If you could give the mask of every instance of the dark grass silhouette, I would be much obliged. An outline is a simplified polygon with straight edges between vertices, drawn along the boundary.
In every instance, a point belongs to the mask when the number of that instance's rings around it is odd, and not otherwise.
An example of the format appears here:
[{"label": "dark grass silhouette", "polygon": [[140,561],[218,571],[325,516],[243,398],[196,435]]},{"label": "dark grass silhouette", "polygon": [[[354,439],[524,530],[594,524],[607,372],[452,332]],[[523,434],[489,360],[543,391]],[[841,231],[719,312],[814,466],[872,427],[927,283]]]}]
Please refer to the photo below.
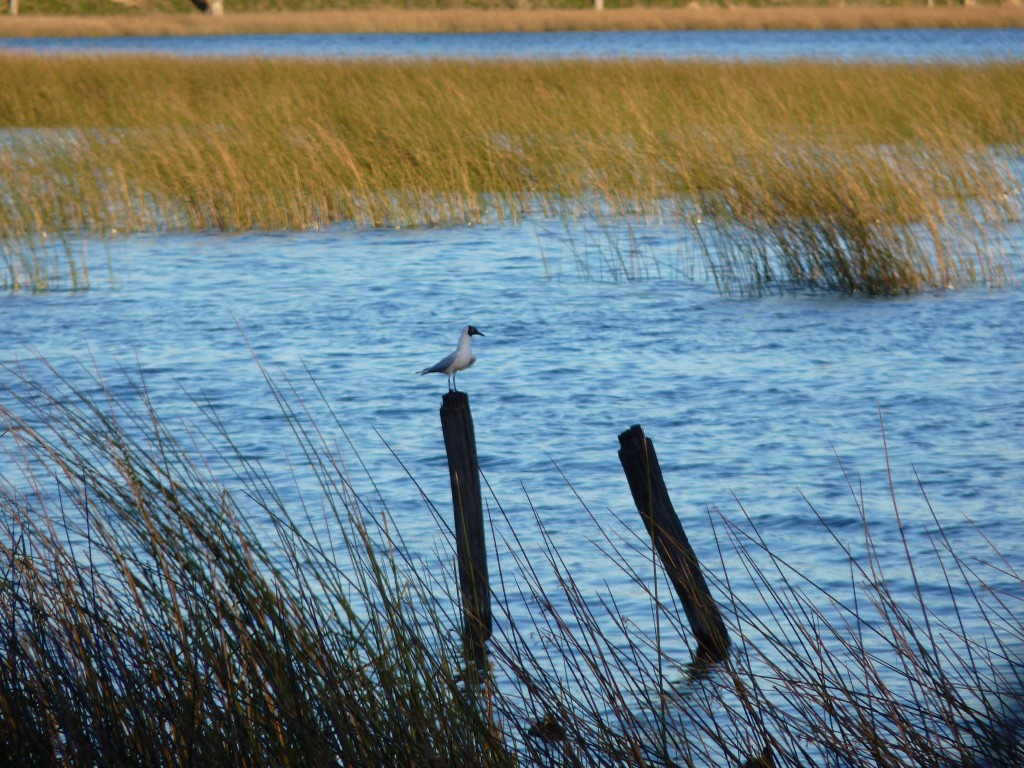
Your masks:
[{"label": "dark grass silhouette", "polygon": [[[592,567],[625,572],[656,618],[648,630],[611,594],[586,594],[535,512],[542,548],[522,546],[496,498],[490,502],[499,559],[492,583],[496,630],[489,643],[492,676],[479,685],[466,683],[454,573],[414,559],[382,500],[357,495],[332,440],[341,425],[316,422],[294,388],[267,379],[298,453],[320,481],[303,503],[292,504],[264,471],[233,444],[227,425],[190,426],[188,443],[149,404],[143,384],[110,391],[97,381],[78,387],[52,373],[45,385],[7,369],[0,441],[9,469],[0,482],[0,751],[12,765],[565,765],[1008,766],[1021,764],[1021,577],[993,546],[985,559],[962,557],[936,515],[933,551],[919,552],[903,537],[895,550],[879,546],[856,484],[850,480],[863,534],[856,552],[819,517],[822,534],[851,575],[847,594],[828,594],[773,549],[747,517],[708,512],[719,543],[718,560],[704,562],[711,588],[724,607],[734,650],[721,665],[696,665],[680,641],[688,632],[670,591],[650,576],[649,542],[629,536],[614,517],[592,515],[590,538],[603,559]],[[904,529],[894,494],[886,531]],[[231,467],[231,489],[218,480],[216,468]]]}]

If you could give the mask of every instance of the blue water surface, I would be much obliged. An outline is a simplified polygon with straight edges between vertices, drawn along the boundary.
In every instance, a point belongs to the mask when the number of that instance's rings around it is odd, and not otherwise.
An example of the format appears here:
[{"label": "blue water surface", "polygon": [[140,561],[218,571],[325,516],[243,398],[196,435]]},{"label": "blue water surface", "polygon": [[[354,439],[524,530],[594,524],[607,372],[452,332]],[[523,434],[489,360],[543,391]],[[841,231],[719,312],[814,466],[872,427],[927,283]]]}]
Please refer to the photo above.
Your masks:
[{"label": "blue water surface", "polygon": [[511,58],[515,59],[626,58],[779,60],[797,58],[855,61],[950,61],[1018,60],[1024,57],[1024,29],[907,29],[903,30],[697,31],[632,31],[441,34],[310,34],[81,38],[0,38],[0,50],[19,50],[50,54],[73,53],[139,53],[185,56],[247,56],[352,59],[375,58]]},{"label": "blue water surface", "polygon": [[[830,574],[808,499],[832,523],[859,528],[848,482],[864,480],[865,499],[884,527],[895,525],[885,463],[882,422],[898,494],[907,498],[904,514],[925,545],[931,521],[916,481],[919,475],[933,504],[952,525],[974,521],[997,541],[1018,541],[1024,482],[1024,332],[1024,291],[976,289],[885,299],[783,293],[758,299],[722,296],[705,274],[696,244],[672,227],[589,232],[536,222],[521,225],[415,230],[334,229],[316,232],[139,236],[91,246],[95,284],[87,292],[0,295],[0,364],[33,366],[36,355],[75,378],[82,363],[116,382],[138,366],[162,415],[195,418],[193,398],[200,396],[230,427],[241,448],[294,487],[295,463],[285,453],[289,433],[253,359],[299,383],[309,400],[317,400],[305,369],[315,378],[412,540],[433,541],[438,531],[381,437],[399,454],[427,492],[442,508],[450,494],[437,412],[445,377],[414,375],[453,349],[461,327],[470,322],[486,333],[474,346],[480,361],[458,380],[471,395],[482,468],[528,542],[532,526],[521,483],[572,555],[586,517],[556,465],[599,514],[636,515],[616,457],[618,432],[640,422],[656,442],[673,495],[698,547],[715,547],[703,518],[709,506],[735,510],[734,494],[797,563]],[[626,260],[618,249],[628,240],[636,251]],[[103,271],[108,258],[117,282],[110,284]]]}]

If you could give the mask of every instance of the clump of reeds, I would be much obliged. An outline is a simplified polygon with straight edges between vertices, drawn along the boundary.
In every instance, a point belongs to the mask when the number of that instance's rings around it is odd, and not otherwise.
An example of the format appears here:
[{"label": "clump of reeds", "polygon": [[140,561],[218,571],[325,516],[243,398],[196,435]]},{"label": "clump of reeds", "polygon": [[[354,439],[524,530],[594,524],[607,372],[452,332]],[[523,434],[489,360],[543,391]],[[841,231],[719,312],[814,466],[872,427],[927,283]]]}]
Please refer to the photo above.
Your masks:
[{"label": "clump of reeds", "polygon": [[958,155],[948,148],[918,154],[892,152],[889,147],[824,148],[796,140],[783,143],[767,143],[737,159],[746,172],[733,178],[731,185],[700,192],[696,209],[707,221],[701,241],[715,279],[725,291],[737,286],[758,292],[777,284],[815,287],[843,293],[896,294],[974,285],[1002,285],[1005,279],[1003,259],[991,255],[999,222],[1018,219],[1016,204],[998,190],[1010,190],[1019,182],[993,157],[978,157],[969,149]]},{"label": "clump of reeds", "polygon": [[[495,613],[499,617],[484,682],[463,665],[450,568],[419,560],[385,510],[356,494],[328,433],[338,425],[316,424],[296,396],[270,383],[314,482],[293,504],[258,466],[230,448],[230,435],[215,422],[212,459],[233,477],[229,488],[147,405],[143,386],[106,391],[101,382],[41,384],[8,369],[0,440],[22,471],[5,469],[0,487],[0,646],[0,746],[14,764],[475,765],[666,765],[1007,766],[1021,764],[1024,690],[1020,652],[1024,638],[1016,605],[1023,578],[993,547],[985,557],[962,555],[936,515],[930,552],[915,551],[894,495],[891,512],[870,524],[861,489],[850,483],[862,544],[854,546],[820,519],[822,534],[851,575],[848,593],[827,592],[786,558],[785,544],[765,539],[748,520],[708,515],[721,546],[717,559],[703,552],[705,572],[726,608],[734,649],[729,661],[712,668],[693,663],[685,647],[686,627],[652,566],[649,545],[591,518],[603,570],[621,568],[631,594],[587,594],[535,513],[542,549],[519,545],[513,526],[496,545]],[[502,531],[500,504],[493,525]]]},{"label": "clump of reeds", "polygon": [[634,62],[373,62],[4,56],[5,87],[0,93],[0,167],[7,195],[0,212],[0,242],[21,243],[50,233],[217,229],[301,229],[348,221],[367,226],[456,224],[529,215],[556,216],[584,208],[609,214],[674,215],[679,226],[714,245],[706,251],[713,270],[725,283],[742,274],[763,282],[783,274],[802,284],[880,294],[999,280],[998,250],[985,247],[1000,223],[1019,217],[1020,179],[1004,170],[1002,159],[1019,153],[1024,117],[1017,97],[1024,83],[1023,65]]},{"label": "clump of reeds", "polygon": [[314,510],[329,533],[316,540],[302,515],[287,516],[273,490],[255,470],[250,479],[264,496],[243,511],[235,495],[210,476],[150,413],[72,391],[53,398],[44,388],[22,390],[25,420],[4,407],[2,439],[25,463],[18,483],[7,472],[0,484],[0,518],[4,536],[0,565],[3,662],[0,666],[0,748],[11,765],[160,765],[186,763],[209,765],[503,765],[511,762],[475,693],[460,682],[460,651],[438,628],[444,622],[403,573],[405,569],[364,525],[362,501],[350,495],[339,465],[324,464],[322,508]]}]

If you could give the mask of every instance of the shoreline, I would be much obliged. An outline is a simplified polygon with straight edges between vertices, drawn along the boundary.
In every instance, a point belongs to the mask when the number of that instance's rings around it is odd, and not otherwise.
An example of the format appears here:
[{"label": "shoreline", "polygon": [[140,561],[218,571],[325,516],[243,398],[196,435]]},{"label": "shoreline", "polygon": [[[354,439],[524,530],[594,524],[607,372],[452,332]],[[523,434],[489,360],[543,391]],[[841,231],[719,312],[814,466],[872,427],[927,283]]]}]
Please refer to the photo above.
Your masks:
[{"label": "shoreline", "polygon": [[457,33],[646,30],[786,30],[960,28],[1024,28],[1024,4],[929,7],[862,6],[725,8],[717,7],[656,8],[641,7],[600,11],[555,9],[530,10],[496,9],[472,9],[408,10],[393,8],[293,12],[238,12],[216,17],[195,13],[156,13],[134,16],[0,16],[0,37],[74,37],[329,33]]}]

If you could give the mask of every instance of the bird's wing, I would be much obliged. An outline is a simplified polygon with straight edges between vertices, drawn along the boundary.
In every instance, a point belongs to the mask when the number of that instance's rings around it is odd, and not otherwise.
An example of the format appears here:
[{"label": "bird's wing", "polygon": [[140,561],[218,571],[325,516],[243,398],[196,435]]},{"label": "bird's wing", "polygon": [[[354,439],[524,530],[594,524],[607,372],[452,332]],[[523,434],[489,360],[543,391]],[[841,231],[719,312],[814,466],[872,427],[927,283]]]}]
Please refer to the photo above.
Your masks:
[{"label": "bird's wing", "polygon": [[443,372],[454,362],[457,352],[453,352],[431,367],[419,371],[420,374],[424,374],[434,372]]}]

